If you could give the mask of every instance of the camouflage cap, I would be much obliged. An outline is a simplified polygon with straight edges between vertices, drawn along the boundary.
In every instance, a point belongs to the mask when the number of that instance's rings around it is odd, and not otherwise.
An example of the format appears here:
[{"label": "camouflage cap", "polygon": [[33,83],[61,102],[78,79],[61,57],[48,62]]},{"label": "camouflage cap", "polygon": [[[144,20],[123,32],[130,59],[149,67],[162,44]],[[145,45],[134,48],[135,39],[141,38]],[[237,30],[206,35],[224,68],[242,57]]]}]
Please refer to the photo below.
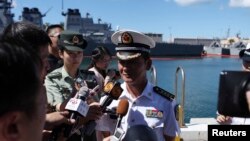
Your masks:
[{"label": "camouflage cap", "polygon": [[72,51],[82,51],[86,48],[87,44],[87,42],[83,37],[83,35],[77,32],[69,31],[65,30],[67,31],[62,31],[58,37],[58,45],[60,49],[66,49]]}]

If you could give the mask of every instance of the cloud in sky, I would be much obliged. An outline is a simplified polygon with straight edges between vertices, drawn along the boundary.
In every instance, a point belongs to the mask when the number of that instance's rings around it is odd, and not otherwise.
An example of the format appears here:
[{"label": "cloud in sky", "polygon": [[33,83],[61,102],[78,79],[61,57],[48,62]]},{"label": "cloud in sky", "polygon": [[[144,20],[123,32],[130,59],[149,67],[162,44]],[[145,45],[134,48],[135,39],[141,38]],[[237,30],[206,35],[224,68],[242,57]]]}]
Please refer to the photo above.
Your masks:
[{"label": "cloud in sky", "polygon": [[229,2],[229,6],[234,7],[250,7],[250,0],[230,0]]},{"label": "cloud in sky", "polygon": [[205,3],[213,0],[174,0],[176,3],[182,6],[187,6],[196,4]]}]

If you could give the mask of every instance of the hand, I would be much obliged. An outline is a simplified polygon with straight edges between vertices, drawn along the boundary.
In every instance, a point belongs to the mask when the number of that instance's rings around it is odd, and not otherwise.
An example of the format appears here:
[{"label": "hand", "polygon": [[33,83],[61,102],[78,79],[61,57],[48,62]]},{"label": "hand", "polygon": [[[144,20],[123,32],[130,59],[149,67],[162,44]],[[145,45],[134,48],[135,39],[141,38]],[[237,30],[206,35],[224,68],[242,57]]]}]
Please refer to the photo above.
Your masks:
[{"label": "hand", "polygon": [[44,129],[49,130],[51,130],[57,126],[63,124],[63,123],[68,124],[74,124],[75,122],[75,120],[73,119],[66,118],[69,116],[69,112],[68,111],[64,111],[62,112],[54,112],[47,114],[46,115],[46,120]]},{"label": "hand", "polygon": [[232,121],[231,117],[222,115],[218,115],[216,120],[218,120],[216,121],[220,124],[228,124],[232,122]]},{"label": "hand", "polygon": [[110,141],[111,140],[111,136],[107,137],[106,137],[102,140],[105,141]]},{"label": "hand", "polygon": [[102,115],[103,113],[102,112],[102,108],[101,108],[99,103],[95,102],[91,103],[89,106],[89,110],[87,114],[86,118],[90,120],[95,120],[99,119]]}]

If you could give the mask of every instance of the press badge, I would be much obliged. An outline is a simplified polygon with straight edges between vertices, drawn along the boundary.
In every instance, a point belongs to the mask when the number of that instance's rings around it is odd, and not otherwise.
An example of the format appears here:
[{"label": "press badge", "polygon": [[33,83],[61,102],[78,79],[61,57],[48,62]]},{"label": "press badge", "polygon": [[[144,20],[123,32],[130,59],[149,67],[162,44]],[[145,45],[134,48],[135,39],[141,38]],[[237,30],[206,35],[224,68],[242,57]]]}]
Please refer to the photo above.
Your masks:
[{"label": "press badge", "polygon": [[150,118],[162,118],[163,116],[163,111],[155,110],[154,110],[150,109],[152,110],[148,109],[146,111],[146,116]]}]

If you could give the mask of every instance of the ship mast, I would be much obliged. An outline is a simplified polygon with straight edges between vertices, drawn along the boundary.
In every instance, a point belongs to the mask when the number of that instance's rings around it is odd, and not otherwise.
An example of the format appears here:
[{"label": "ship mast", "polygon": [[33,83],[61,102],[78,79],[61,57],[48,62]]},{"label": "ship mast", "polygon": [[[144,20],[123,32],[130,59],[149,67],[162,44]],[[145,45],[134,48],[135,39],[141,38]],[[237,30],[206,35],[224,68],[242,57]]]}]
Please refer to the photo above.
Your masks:
[{"label": "ship mast", "polygon": [[0,27],[0,32],[2,32],[5,27],[14,21],[13,19],[14,15],[15,14],[11,13],[11,8],[14,8],[10,5],[12,4],[12,0],[0,0],[0,22],[1,20]]}]

